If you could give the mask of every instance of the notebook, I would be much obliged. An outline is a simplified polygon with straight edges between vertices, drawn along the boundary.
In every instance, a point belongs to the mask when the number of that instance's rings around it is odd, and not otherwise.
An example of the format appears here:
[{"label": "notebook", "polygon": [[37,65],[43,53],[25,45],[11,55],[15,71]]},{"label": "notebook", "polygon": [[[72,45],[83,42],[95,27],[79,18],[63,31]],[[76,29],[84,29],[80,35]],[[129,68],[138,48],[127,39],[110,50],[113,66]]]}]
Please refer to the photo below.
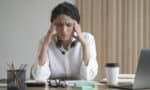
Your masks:
[{"label": "notebook", "polygon": [[7,79],[0,79],[0,87],[7,87]]}]

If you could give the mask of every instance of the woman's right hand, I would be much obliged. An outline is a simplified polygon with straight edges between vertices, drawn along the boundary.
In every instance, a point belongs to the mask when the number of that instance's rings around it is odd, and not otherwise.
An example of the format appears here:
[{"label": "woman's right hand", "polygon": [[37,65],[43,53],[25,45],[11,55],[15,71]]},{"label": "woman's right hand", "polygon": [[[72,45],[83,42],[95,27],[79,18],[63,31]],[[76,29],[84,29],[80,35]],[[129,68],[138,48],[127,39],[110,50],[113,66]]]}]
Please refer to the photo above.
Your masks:
[{"label": "woman's right hand", "polygon": [[56,25],[54,21],[50,26],[47,33],[48,36],[52,37],[56,35]]},{"label": "woman's right hand", "polygon": [[46,35],[44,38],[43,42],[42,43],[42,47],[41,45],[40,52],[38,57],[39,63],[40,65],[44,65],[46,62],[47,52],[48,46],[52,39],[56,34],[56,27],[55,23],[52,23],[50,26]]},{"label": "woman's right hand", "polygon": [[54,21],[50,26],[46,35],[44,38],[44,43],[48,45],[51,41],[54,36],[56,36],[56,32],[57,34],[56,29],[56,25]]}]

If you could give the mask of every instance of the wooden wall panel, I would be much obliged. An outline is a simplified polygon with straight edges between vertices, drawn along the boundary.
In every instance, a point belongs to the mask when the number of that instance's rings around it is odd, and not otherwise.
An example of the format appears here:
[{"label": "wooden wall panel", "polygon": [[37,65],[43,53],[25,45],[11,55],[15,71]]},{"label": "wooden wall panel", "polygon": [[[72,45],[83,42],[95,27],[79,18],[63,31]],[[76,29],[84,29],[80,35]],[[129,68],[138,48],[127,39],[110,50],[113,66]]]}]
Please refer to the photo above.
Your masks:
[{"label": "wooden wall panel", "polygon": [[150,1],[148,0],[76,0],[76,5],[78,6],[81,16],[81,23],[82,31],[90,32],[94,35],[96,40],[97,54],[97,58],[99,65],[99,71],[97,79],[98,78],[99,79],[104,77],[104,69],[105,63],[110,62],[115,62],[119,63],[121,68],[120,73],[135,73],[138,60],[138,58],[141,48],[144,48],[149,47],[150,41],[150,26],[149,28],[150,22]]}]

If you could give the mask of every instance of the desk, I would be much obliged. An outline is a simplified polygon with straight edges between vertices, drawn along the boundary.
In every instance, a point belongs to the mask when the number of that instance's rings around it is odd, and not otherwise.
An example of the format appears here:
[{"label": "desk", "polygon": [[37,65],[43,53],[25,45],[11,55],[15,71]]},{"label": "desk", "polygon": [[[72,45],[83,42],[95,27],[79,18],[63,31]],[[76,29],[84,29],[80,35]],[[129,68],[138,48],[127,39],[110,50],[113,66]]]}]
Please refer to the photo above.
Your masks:
[{"label": "desk", "polygon": [[[80,89],[75,89],[75,88],[67,87],[67,88],[50,88],[50,87],[26,87],[26,89],[25,90],[80,90]],[[106,85],[103,84],[103,85],[99,85],[94,88],[92,90],[121,90],[121,89],[116,89],[116,88],[108,88]],[[130,78],[131,77],[133,79],[133,75],[126,75],[125,73],[124,75],[120,75],[120,78],[124,78],[124,77]],[[7,88],[6,87],[0,87],[0,90],[7,90]],[[124,88],[123,90],[125,90]],[[132,77],[131,76],[132,76]],[[149,90],[150,90],[150,89]]]},{"label": "desk", "polygon": [[[72,87],[62,88],[57,88],[43,87],[26,87],[26,89],[24,90],[79,90],[81,89],[70,88]],[[119,90],[121,89],[109,88],[107,86],[103,85],[99,86],[97,86],[91,90]],[[0,90],[7,90],[7,88],[5,87],[0,87]]]}]

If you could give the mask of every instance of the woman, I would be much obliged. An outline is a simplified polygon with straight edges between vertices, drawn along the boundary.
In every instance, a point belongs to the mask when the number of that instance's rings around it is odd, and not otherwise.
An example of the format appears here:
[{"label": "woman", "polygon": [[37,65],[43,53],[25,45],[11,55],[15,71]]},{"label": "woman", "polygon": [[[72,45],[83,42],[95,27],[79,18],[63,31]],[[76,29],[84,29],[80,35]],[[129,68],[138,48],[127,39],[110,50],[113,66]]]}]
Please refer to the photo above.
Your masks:
[{"label": "woman", "polygon": [[49,29],[45,37],[41,40],[39,50],[38,58],[37,63],[33,65],[32,70],[32,75],[34,79],[43,80],[50,79],[48,78],[55,79],[53,78],[62,79],[78,79],[91,80],[95,78],[97,74],[98,68],[97,62],[96,59],[96,50],[94,37],[89,33],[82,32],[79,23],[80,25],[80,17],[78,9],[73,5],[69,3],[65,2],[58,4],[54,9],[53,9],[51,17],[51,24]]}]

